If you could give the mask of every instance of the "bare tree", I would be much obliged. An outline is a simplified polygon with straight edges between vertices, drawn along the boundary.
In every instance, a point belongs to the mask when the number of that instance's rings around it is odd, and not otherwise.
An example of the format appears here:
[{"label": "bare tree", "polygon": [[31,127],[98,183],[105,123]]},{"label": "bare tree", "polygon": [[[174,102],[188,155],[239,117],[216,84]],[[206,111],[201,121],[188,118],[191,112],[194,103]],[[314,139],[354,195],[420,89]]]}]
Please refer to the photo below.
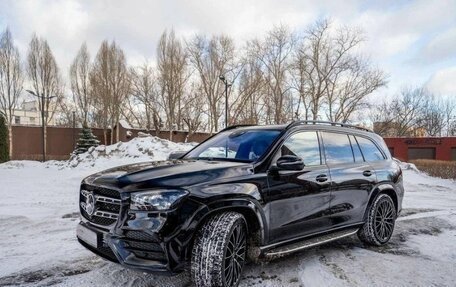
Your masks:
[{"label": "bare tree", "polygon": [[222,106],[225,95],[225,87],[219,77],[223,75],[226,78],[230,77],[229,81],[234,81],[236,64],[235,61],[235,49],[233,40],[229,37],[224,35],[217,36],[213,36],[210,40],[203,36],[198,35],[194,37],[187,45],[190,61],[198,74],[202,93],[206,98],[208,104],[210,127],[211,132],[219,130],[219,119],[223,113]]},{"label": "bare tree", "polygon": [[267,123],[273,123],[277,124],[289,121],[292,111],[286,109],[291,106],[286,101],[290,99],[290,86],[288,82],[290,67],[290,57],[296,42],[296,38],[294,34],[290,32],[288,27],[284,26],[276,26],[268,33],[264,40],[260,40],[256,39],[247,43],[249,54],[257,59],[262,65],[263,76],[266,84],[266,93]]},{"label": "bare tree", "polygon": [[95,110],[94,119],[97,126],[103,128],[104,134],[104,144],[107,144],[107,132],[110,121],[109,106],[111,103],[110,97],[111,89],[109,76],[110,72],[109,61],[109,44],[106,40],[102,42],[95,59],[90,72],[90,82],[92,87],[94,104]]},{"label": "bare tree", "polygon": [[378,105],[376,111],[374,111],[374,131],[384,136],[394,136],[398,137],[409,136],[418,136],[424,133],[431,135],[435,135],[440,133],[442,119],[436,119],[435,114],[441,114],[434,110],[432,96],[426,88],[404,88],[400,93],[391,100]]},{"label": "bare tree", "polygon": [[159,94],[157,80],[152,67],[146,63],[141,66],[130,70],[132,86],[131,92],[133,97],[144,109],[142,119],[140,116],[136,116],[137,109],[130,108],[139,125],[144,127],[149,130],[153,128],[157,133],[160,129],[160,123],[161,123],[159,107],[160,107],[158,100],[159,98]]},{"label": "bare tree", "polygon": [[444,121],[446,133],[446,136],[454,136],[456,131],[456,101],[454,97],[448,96],[443,99],[442,108],[443,113],[444,117]]},{"label": "bare tree", "polygon": [[200,129],[205,128],[205,124],[203,118],[205,107],[205,98],[201,95],[203,95],[202,87],[196,83],[193,83],[190,88],[190,93],[185,94],[185,104],[183,105],[182,116],[183,121],[185,124],[188,132],[187,139],[193,134]]},{"label": "bare tree", "polygon": [[259,124],[265,122],[265,103],[263,98],[265,87],[265,81],[263,77],[262,66],[261,62],[257,61],[255,58],[247,56],[242,61],[242,67],[237,88],[237,95],[233,101],[231,110],[232,110],[231,124],[239,123],[240,124]]},{"label": "bare tree", "polygon": [[298,93],[304,108],[304,118],[316,120],[321,118],[324,112],[328,120],[345,122],[349,120],[352,114],[366,105],[366,96],[387,83],[383,72],[371,66],[368,60],[354,53],[355,48],[364,40],[362,31],[348,27],[340,27],[334,32],[328,19],[318,22],[306,31],[295,52],[293,62],[293,86]]},{"label": "bare tree", "polygon": [[172,140],[172,132],[175,125],[177,129],[181,129],[182,117],[181,108],[185,85],[188,79],[189,75],[187,71],[187,55],[181,41],[177,39],[173,30],[168,33],[166,30],[161,36],[157,50],[157,62],[158,80],[160,91],[160,101],[165,112],[169,130],[169,139]]},{"label": "bare tree", "polygon": [[39,109],[42,114],[43,136],[43,160],[45,160],[46,150],[47,125],[54,116],[57,106],[55,103],[59,101],[63,95],[62,91],[61,80],[57,64],[50,48],[46,40],[38,37],[34,35],[29,45],[28,60],[28,65],[27,70],[33,94],[38,97]]},{"label": "bare tree", "polygon": [[421,120],[419,124],[423,128],[427,135],[433,137],[437,136],[441,136],[445,127],[445,116],[443,102],[440,98],[438,98],[428,90],[425,90],[425,97],[421,104],[422,110]]},{"label": "bare tree", "polygon": [[[113,127],[118,124],[120,120],[121,112],[124,103],[130,92],[130,80],[126,62],[125,54],[121,48],[117,46],[115,42],[112,42],[110,48],[110,57],[111,75],[110,80],[111,90],[111,99],[109,109],[111,116],[111,126]],[[119,141],[119,128],[117,128],[115,138],[114,137],[114,133],[111,133],[111,142]]]},{"label": "bare tree", "polygon": [[73,119],[73,113],[74,113],[76,109],[75,104],[71,98],[72,97],[61,96],[63,97],[59,97],[58,101],[56,103],[58,112],[55,116],[56,124],[59,126],[72,127],[75,122],[77,119]]},{"label": "bare tree", "polygon": [[13,136],[12,131],[13,115],[22,89],[23,81],[23,72],[21,66],[20,58],[18,50],[14,45],[12,35],[8,28],[6,28],[0,37],[0,114],[4,115],[8,126],[9,153],[10,158],[12,157],[13,149]]},{"label": "bare tree", "polygon": [[73,99],[77,107],[79,112],[79,116],[83,125],[87,125],[88,121],[89,112],[91,108],[93,103],[93,99],[91,93],[90,76],[89,78],[90,68],[90,56],[86,44],[84,43],[79,50],[77,55],[73,61],[70,67],[70,75],[71,90],[73,94]]},{"label": "bare tree", "polygon": [[[130,85],[129,73],[127,69],[125,56],[123,51],[113,41],[110,46],[108,41],[103,41],[96,57],[90,73],[90,81],[93,91],[94,97],[94,101],[97,111],[97,116],[100,124],[104,130],[104,136],[105,144],[107,141],[107,130],[109,126],[113,129],[119,122],[121,114],[122,107],[129,93]],[[115,137],[113,132],[111,132],[111,142],[119,141],[119,130],[117,127]]]},{"label": "bare tree", "polygon": [[[312,84],[312,79],[308,76],[313,72],[309,70],[308,63],[308,59],[307,50],[303,43],[299,42],[293,54],[293,57],[291,65],[291,86],[297,93],[299,97],[299,101],[295,113],[296,118],[307,120],[311,119],[311,104],[312,94],[310,90],[309,90]],[[304,114],[301,118],[300,114],[300,110],[304,111]],[[314,101],[319,105],[319,100]],[[303,107],[302,110],[301,108],[301,102]]]},{"label": "bare tree", "polygon": [[360,110],[364,107],[368,107],[367,100],[367,96],[382,86],[386,85],[385,75],[381,70],[370,68],[367,63],[357,59],[352,62],[347,70],[337,75],[334,81],[329,80],[327,93],[328,109],[328,118],[330,121],[341,122],[347,122],[355,112]]}]

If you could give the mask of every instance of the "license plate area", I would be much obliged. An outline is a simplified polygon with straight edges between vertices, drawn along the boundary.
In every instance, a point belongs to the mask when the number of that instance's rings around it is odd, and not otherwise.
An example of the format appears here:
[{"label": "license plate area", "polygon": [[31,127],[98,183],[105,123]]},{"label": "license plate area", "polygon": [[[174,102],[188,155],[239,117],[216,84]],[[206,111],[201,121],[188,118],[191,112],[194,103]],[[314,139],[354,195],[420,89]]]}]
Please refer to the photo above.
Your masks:
[{"label": "license plate area", "polygon": [[93,247],[98,248],[99,237],[98,233],[95,232],[81,225],[79,225],[78,224],[76,234],[77,232],[77,237],[86,243],[92,246]]}]

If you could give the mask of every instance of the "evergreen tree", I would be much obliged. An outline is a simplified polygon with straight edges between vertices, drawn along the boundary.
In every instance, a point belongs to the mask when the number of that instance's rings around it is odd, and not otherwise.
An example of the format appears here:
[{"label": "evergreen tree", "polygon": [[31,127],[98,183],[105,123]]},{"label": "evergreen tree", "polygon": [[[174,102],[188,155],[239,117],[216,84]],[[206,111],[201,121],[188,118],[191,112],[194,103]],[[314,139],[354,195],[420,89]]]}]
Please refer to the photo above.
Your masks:
[{"label": "evergreen tree", "polygon": [[9,161],[9,155],[8,136],[8,131],[5,118],[1,115],[0,116],[0,163],[4,162]]},{"label": "evergreen tree", "polygon": [[90,147],[99,145],[99,141],[96,136],[92,133],[92,131],[89,127],[85,126],[84,126],[80,134],[79,133],[80,138],[78,140],[77,144],[76,149],[73,153],[78,154],[86,152]]}]

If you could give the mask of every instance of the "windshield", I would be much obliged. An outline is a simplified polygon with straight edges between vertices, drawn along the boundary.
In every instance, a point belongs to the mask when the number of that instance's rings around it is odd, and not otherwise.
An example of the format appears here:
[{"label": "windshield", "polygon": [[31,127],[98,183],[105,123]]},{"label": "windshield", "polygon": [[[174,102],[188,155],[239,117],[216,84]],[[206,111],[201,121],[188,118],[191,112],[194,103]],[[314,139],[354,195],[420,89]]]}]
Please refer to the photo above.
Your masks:
[{"label": "windshield", "polygon": [[252,162],[260,158],[281,132],[278,130],[227,130],[229,131],[221,132],[199,146],[190,151],[185,157],[188,159],[224,159],[241,161]]}]

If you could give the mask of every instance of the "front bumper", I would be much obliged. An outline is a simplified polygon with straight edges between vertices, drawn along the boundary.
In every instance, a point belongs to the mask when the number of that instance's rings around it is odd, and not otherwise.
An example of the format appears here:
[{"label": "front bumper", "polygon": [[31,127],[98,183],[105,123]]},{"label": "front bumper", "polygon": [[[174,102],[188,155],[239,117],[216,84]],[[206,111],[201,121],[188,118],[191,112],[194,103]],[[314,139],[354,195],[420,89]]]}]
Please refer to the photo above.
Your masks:
[{"label": "front bumper", "polygon": [[[97,228],[87,222],[80,222],[79,224],[89,229],[97,234],[98,240],[97,248],[78,238],[78,241],[85,247],[94,253],[106,259],[132,269],[148,272],[158,272],[168,274],[176,273],[177,270],[176,265],[169,264],[168,256],[165,248],[163,248],[165,244],[152,241],[143,241],[128,236],[128,230],[124,236],[118,236],[109,232]],[[143,234],[143,238],[149,236],[143,232],[135,231],[139,234]]]},{"label": "front bumper", "polygon": [[[184,201],[180,202],[174,209],[163,211],[130,211],[130,193],[120,191],[116,187],[92,186],[83,182],[81,186],[80,206],[81,218],[80,225],[96,233],[99,243],[94,247],[78,237],[81,244],[93,252],[107,259],[121,264],[126,267],[146,272],[177,273],[185,269],[190,254],[189,250],[195,229],[198,212],[207,208],[203,205],[191,199],[186,199],[183,208]],[[88,197],[82,194],[82,190],[88,190],[89,193],[93,193],[95,198],[95,212],[87,213],[83,206]],[[110,216],[107,220],[103,218],[104,214],[98,214],[98,210]]]}]

